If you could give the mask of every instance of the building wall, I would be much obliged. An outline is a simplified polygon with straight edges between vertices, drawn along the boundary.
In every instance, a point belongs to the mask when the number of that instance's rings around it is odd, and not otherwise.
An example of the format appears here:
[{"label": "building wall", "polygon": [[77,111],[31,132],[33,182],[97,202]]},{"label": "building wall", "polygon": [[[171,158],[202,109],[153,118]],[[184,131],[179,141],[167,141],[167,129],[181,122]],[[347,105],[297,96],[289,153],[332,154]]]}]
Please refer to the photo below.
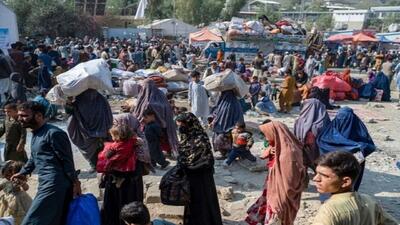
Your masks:
[{"label": "building wall", "polygon": [[333,20],[335,24],[347,24],[349,30],[350,29],[363,29],[364,26],[370,15],[370,12],[366,10],[341,10],[339,11],[334,11],[333,14]]}]

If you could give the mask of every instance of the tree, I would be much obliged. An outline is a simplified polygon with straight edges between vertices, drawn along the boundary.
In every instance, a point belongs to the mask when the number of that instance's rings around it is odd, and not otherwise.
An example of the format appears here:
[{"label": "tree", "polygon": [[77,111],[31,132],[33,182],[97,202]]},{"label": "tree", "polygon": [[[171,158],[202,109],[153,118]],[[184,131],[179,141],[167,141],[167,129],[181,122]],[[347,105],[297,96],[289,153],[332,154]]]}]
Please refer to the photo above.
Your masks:
[{"label": "tree", "polygon": [[325,15],[321,15],[316,21],[316,25],[319,31],[325,31],[331,28],[332,26],[333,21],[332,14],[323,14]]},{"label": "tree", "polygon": [[145,15],[149,20],[162,19],[169,18],[173,16],[173,0],[148,0],[148,5],[146,9]]},{"label": "tree", "polygon": [[224,7],[222,10],[221,14],[221,18],[225,19],[226,20],[230,20],[231,17],[235,16],[246,3],[246,1],[244,0],[226,0]]},{"label": "tree", "polygon": [[48,0],[11,0],[7,2],[14,10],[16,12],[20,33],[27,36],[43,36],[48,35],[53,36],[70,36],[97,35],[102,31],[93,18],[85,15],[77,15],[74,11],[71,0],[62,1]]}]

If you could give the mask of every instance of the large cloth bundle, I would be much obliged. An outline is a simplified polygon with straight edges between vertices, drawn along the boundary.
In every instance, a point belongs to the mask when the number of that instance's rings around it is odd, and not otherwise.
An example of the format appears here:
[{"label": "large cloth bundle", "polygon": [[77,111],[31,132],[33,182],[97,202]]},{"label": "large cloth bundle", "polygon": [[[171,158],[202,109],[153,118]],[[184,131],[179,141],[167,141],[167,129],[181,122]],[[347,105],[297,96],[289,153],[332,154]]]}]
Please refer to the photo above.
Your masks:
[{"label": "large cloth bundle", "polygon": [[150,79],[154,81],[156,85],[156,86],[160,88],[160,87],[163,88],[167,87],[167,84],[164,77],[160,75],[152,75],[148,77]]},{"label": "large cloth bundle", "polygon": [[140,90],[140,86],[139,82],[138,82],[134,80],[127,80],[123,82],[123,93],[125,96],[132,97],[137,97],[138,94]]},{"label": "large cloth bundle", "polygon": [[179,81],[188,82],[188,75],[181,70],[177,69],[173,69],[171,70],[166,71],[168,72],[163,73],[164,78],[168,81]]},{"label": "large cloth bundle", "polygon": [[68,96],[77,96],[83,92],[89,89],[94,89],[98,91],[106,90],[112,93],[114,89],[113,88],[111,80],[111,73],[109,69],[106,61],[102,59],[97,59],[82,63],[79,64],[70,70],[57,76],[57,81],[60,86],[63,93]]},{"label": "large cloth bundle", "polygon": [[100,214],[98,205],[97,200],[92,194],[86,194],[80,196],[72,201],[69,207],[69,210],[66,224],[69,225],[100,225]]},{"label": "large cloth bundle", "polygon": [[175,166],[168,171],[162,178],[159,186],[160,192],[161,202],[166,205],[180,206],[184,206],[190,203],[190,185],[186,175],[183,170],[179,166]]},{"label": "large cloth bundle", "polygon": [[178,92],[188,90],[189,86],[189,84],[185,82],[179,81],[181,82],[168,82],[167,85],[167,90],[170,92]]},{"label": "large cloth bundle", "polygon": [[132,72],[118,69],[117,68],[113,68],[111,71],[112,77],[121,78],[126,78],[139,77],[141,77]]},{"label": "large cloth bundle", "polygon": [[242,97],[244,97],[248,92],[248,88],[245,82],[236,74],[235,74],[232,70],[228,69],[221,73],[214,74],[205,78],[204,80],[204,84],[205,88],[209,91],[217,91],[221,92],[229,90],[233,90],[237,96]]},{"label": "large cloth bundle", "polygon": [[332,99],[339,100],[343,100],[343,94],[345,97],[344,93],[352,91],[352,87],[347,83],[336,76],[327,74],[326,75],[318,76],[313,78],[311,82],[313,87],[317,87],[321,89],[324,89],[329,88],[330,90],[330,98]]}]

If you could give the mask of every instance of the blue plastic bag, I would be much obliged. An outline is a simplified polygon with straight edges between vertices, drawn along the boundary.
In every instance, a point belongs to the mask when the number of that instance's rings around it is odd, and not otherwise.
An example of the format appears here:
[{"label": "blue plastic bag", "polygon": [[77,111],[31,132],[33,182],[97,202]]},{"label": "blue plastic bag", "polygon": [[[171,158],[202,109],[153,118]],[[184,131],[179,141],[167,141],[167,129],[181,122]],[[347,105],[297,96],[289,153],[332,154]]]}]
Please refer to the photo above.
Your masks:
[{"label": "blue plastic bag", "polygon": [[97,200],[93,194],[84,194],[73,200],[70,205],[66,225],[100,225],[100,214],[98,205]]}]

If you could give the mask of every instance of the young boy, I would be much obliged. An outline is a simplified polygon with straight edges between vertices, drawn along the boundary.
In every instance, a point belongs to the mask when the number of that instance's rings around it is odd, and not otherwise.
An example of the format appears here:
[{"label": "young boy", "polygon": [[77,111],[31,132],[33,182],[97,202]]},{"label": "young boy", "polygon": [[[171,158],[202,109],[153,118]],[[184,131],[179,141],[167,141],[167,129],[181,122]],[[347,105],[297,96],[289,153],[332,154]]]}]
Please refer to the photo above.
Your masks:
[{"label": "young boy", "polygon": [[4,150],[4,161],[12,160],[21,162],[26,163],[27,159],[27,155],[24,148],[26,141],[26,129],[22,127],[18,120],[18,116],[17,105],[14,103],[10,103],[5,106],[4,109],[6,116],[5,120],[0,128],[0,137],[5,134],[5,140],[6,144]]},{"label": "young boy", "polygon": [[278,84],[273,84],[271,91],[271,99],[272,101],[276,101],[277,99],[278,94],[279,90],[278,86],[276,85]]},{"label": "young boy", "polygon": [[153,166],[156,167],[158,163],[161,167],[161,169],[165,169],[170,163],[170,162],[166,160],[164,155],[160,148],[161,140],[162,130],[159,124],[156,123],[156,116],[154,111],[150,109],[146,109],[143,114],[143,121],[145,125],[144,133],[147,141]]},{"label": "young boy", "polygon": [[232,146],[233,146],[230,152],[229,153],[228,157],[224,162],[224,166],[228,166],[238,157],[244,158],[250,160],[248,161],[254,162],[256,161],[256,157],[251,154],[250,150],[252,146],[254,143],[254,141],[252,137],[252,133],[249,132],[245,130],[246,127],[244,123],[243,123],[238,122],[235,126],[231,133],[232,135]]},{"label": "young boy", "polygon": [[358,193],[353,191],[354,183],[360,172],[360,165],[356,158],[351,153],[345,152],[338,151],[331,152],[320,157],[317,163],[316,171],[316,175],[313,180],[316,183],[317,191],[323,194],[331,194],[331,198],[323,204],[315,217],[313,225],[332,225],[336,224],[345,225],[395,225],[399,224],[395,219],[385,212],[377,202],[367,195]]},{"label": "young boy", "polygon": [[258,101],[258,96],[261,90],[261,85],[258,80],[258,78],[257,76],[253,76],[252,79],[252,81],[249,88],[249,92],[251,96],[251,101],[253,109]]},{"label": "young boy", "polygon": [[150,215],[148,208],[141,202],[136,202],[138,201],[127,204],[123,207],[121,211],[121,218],[126,224],[127,225],[174,225],[174,224],[163,220],[157,219],[156,219],[152,221],[151,222]]},{"label": "young boy", "polygon": [[265,92],[266,96],[270,99],[271,98],[272,90],[272,85],[270,81],[269,81],[267,77],[262,77],[261,80],[261,92]]},{"label": "young boy", "polygon": [[207,124],[207,118],[209,115],[209,110],[208,93],[206,89],[204,88],[203,83],[200,79],[200,73],[194,70],[195,71],[192,71],[190,75],[192,80],[189,85],[189,89],[188,98],[189,104],[191,107],[191,111],[195,116],[199,118],[203,126]]}]

